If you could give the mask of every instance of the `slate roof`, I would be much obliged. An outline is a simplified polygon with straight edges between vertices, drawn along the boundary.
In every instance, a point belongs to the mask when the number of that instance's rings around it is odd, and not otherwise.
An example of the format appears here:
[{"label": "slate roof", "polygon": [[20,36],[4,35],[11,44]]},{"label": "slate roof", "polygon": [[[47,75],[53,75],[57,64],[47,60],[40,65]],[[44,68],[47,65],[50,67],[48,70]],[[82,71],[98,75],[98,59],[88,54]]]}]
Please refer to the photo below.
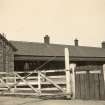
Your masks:
[{"label": "slate roof", "polygon": [[59,56],[64,56],[64,48],[67,47],[69,48],[70,56],[73,57],[83,57],[87,58],[85,57],[100,58],[104,58],[105,56],[105,49],[103,48],[94,47],[78,46],[78,47],[71,45],[67,45],[53,44],[49,44],[49,45],[42,43],[31,42],[17,41],[9,41],[18,49],[15,53],[15,55],[23,55],[38,56],[56,56],[61,57]]}]

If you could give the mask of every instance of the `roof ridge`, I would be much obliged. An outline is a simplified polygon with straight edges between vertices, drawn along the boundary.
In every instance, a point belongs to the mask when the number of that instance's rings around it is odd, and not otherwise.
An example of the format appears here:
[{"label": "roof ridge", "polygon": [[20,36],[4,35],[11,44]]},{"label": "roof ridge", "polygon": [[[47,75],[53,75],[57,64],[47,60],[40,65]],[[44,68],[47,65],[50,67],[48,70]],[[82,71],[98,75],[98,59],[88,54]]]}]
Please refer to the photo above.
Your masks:
[{"label": "roof ridge", "polygon": [[[34,43],[41,44],[45,44],[41,42],[37,42],[25,41],[19,41],[13,40],[9,40],[10,42],[14,42],[27,43]],[[74,46],[74,45],[62,44],[51,43],[47,45],[55,45],[68,46]]]},{"label": "roof ridge", "polygon": [[[85,48],[97,48],[101,49],[99,48],[103,49],[100,47],[88,46],[78,46],[78,47],[74,45],[64,44],[51,43],[47,45],[51,45],[64,46],[68,46],[69,47],[70,46],[78,48],[82,48],[80,47]],[[25,41],[19,41],[13,40],[9,40],[10,42],[14,42],[27,43],[39,44],[43,44],[43,45],[45,44],[41,42],[37,42]]]}]

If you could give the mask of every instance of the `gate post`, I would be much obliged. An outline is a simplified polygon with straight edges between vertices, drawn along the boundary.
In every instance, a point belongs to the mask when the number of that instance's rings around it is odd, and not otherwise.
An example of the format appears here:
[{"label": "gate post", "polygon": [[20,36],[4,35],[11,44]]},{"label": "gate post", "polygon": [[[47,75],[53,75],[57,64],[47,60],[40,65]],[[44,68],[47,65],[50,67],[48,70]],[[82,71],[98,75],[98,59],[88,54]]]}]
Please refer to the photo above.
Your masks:
[{"label": "gate post", "polygon": [[104,93],[105,91],[105,64],[103,64],[103,71],[104,83]]},{"label": "gate post", "polygon": [[105,64],[103,64],[103,71],[104,81],[104,85],[105,83]]},{"label": "gate post", "polygon": [[69,52],[68,48],[65,48],[65,65],[66,79],[66,91],[67,97],[66,95],[67,99],[70,99],[71,97],[71,87],[70,78],[71,80],[70,72],[69,59]]},{"label": "gate post", "polygon": [[103,71],[104,83],[104,98],[105,96],[105,64],[103,64]]},{"label": "gate post", "polygon": [[71,83],[72,93],[72,99],[75,99],[75,72],[76,64],[72,63],[71,65],[70,63],[71,76],[71,82],[72,84]]}]

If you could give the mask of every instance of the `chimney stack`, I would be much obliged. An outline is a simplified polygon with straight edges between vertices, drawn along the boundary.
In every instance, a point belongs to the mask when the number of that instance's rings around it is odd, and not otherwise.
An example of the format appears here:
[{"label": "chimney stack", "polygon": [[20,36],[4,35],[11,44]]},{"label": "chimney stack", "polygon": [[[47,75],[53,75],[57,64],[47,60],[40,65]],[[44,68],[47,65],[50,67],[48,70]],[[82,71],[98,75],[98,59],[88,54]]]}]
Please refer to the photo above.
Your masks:
[{"label": "chimney stack", "polygon": [[78,40],[77,37],[74,41],[75,46],[78,47]]},{"label": "chimney stack", "polygon": [[47,44],[51,43],[50,42],[50,37],[47,35],[45,35],[44,39],[44,43]]},{"label": "chimney stack", "polygon": [[105,48],[105,41],[103,41],[102,44],[102,48]]}]

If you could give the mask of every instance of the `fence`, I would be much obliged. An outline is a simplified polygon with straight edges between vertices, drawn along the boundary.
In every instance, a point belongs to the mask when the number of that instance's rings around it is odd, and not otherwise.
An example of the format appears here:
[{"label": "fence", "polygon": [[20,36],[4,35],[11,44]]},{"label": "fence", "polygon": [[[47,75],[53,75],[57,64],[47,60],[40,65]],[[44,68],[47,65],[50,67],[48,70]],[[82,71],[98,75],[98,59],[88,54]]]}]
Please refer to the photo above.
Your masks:
[{"label": "fence", "polygon": [[76,86],[75,89],[76,93],[75,95],[77,99],[99,99],[97,100],[103,99],[105,98],[105,94],[104,83],[104,78],[103,67],[101,66],[94,65],[96,66],[91,65],[89,66],[84,66],[76,67],[75,72],[75,82]]}]

